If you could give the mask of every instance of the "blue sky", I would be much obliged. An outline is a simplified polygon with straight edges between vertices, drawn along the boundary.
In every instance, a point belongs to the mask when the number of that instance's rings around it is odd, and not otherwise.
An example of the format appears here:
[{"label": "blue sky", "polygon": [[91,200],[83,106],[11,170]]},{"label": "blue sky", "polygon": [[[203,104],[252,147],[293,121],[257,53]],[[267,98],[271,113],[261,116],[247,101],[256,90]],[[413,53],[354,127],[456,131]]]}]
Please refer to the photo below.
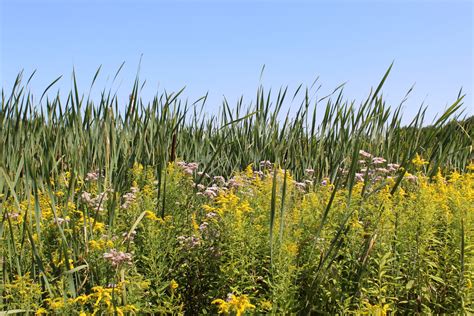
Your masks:
[{"label": "blue sky", "polygon": [[[60,75],[64,75],[54,90],[67,91],[71,86],[71,72],[75,66],[80,88],[86,94],[97,67],[102,64],[102,70],[92,95],[106,87],[118,92],[120,98],[125,101],[134,81],[140,57],[143,53],[140,77],[148,81],[141,95],[148,100],[159,90],[175,91],[186,85],[185,95],[192,101],[209,91],[208,111],[216,110],[224,94],[232,105],[242,93],[247,101],[253,99],[260,81],[267,88],[278,89],[282,84],[294,89],[301,83],[310,85],[318,75],[322,87],[319,94],[323,95],[345,81],[346,98],[361,101],[378,82],[391,62],[396,62],[383,91],[389,103],[397,105],[411,86],[415,83],[415,89],[405,106],[405,115],[410,118],[422,102],[429,105],[428,118],[432,117],[454,101],[461,86],[467,95],[465,105],[468,113],[473,114],[473,5],[471,1],[288,1],[50,1],[0,0],[1,55],[0,72],[2,88],[9,89],[19,71],[24,69],[25,76],[38,69],[30,89],[40,95],[45,87]],[[111,80],[123,60],[125,65],[118,80],[112,84]],[[260,70],[265,63],[264,77],[260,80]]]}]

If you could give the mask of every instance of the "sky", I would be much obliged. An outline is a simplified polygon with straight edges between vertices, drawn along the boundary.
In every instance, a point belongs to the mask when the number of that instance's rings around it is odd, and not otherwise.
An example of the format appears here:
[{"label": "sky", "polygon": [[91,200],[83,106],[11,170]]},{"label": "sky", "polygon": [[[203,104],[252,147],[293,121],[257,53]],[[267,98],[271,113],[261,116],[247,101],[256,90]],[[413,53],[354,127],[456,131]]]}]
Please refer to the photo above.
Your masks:
[{"label": "sky", "polygon": [[[404,106],[405,119],[409,119],[423,102],[428,107],[427,118],[431,119],[455,101],[461,86],[466,94],[465,103],[466,113],[473,115],[473,1],[404,0],[400,1],[266,1],[262,0],[250,1],[120,1],[0,0],[0,87],[9,91],[19,71],[23,70],[25,79],[37,69],[29,87],[38,97],[47,86],[59,76],[64,75],[50,91],[66,93],[72,86],[72,69],[76,72],[79,89],[87,94],[97,68],[103,66],[91,95],[96,97],[103,88],[110,89],[125,103],[131,90],[141,58],[140,77],[146,84],[141,94],[145,100],[150,100],[157,92],[178,90],[186,86],[183,96],[191,102],[209,92],[207,111],[216,111],[225,96],[232,106],[242,94],[246,104],[254,99],[258,86],[262,83],[266,89],[278,90],[283,85],[293,91],[301,84],[310,86],[316,78],[321,86],[318,95],[323,96],[345,81],[345,97],[360,102],[381,79],[389,65],[394,62],[392,71],[382,92],[389,105],[397,106],[413,84],[414,90]],[[125,64],[116,81],[111,81],[123,61]]]}]

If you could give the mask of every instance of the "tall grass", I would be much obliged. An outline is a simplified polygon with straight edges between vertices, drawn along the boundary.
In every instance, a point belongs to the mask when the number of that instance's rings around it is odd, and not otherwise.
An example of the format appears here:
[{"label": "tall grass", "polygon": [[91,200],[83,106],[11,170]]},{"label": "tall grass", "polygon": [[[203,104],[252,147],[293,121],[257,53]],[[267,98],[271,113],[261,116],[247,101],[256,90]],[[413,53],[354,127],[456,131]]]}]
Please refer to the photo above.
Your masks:
[{"label": "tall grass", "polygon": [[280,90],[275,98],[262,87],[258,89],[254,105],[245,106],[241,100],[233,107],[224,101],[217,115],[203,115],[206,97],[190,105],[179,99],[181,92],[161,95],[146,103],[139,96],[140,84],[137,78],[128,103],[124,106],[116,96],[104,91],[97,103],[78,92],[75,76],[73,77],[74,87],[65,100],[58,96],[44,99],[39,104],[22,83],[22,74],[18,76],[10,93],[2,92],[0,115],[0,161],[4,169],[10,174],[17,169],[22,158],[35,176],[50,177],[51,173],[71,169],[82,175],[95,168],[106,169],[108,185],[121,185],[115,181],[136,162],[157,167],[158,172],[171,160],[179,157],[185,160],[202,162],[212,173],[227,175],[252,163],[267,160],[278,162],[292,170],[297,177],[301,177],[305,168],[315,167],[317,180],[329,175],[333,180],[338,169],[346,163],[356,145],[391,161],[401,162],[415,152],[429,158],[433,171],[440,167],[462,170],[472,156],[472,126],[462,126],[458,123],[445,124],[459,118],[463,111],[461,95],[428,129],[422,130],[426,107],[421,107],[408,126],[402,126],[402,106],[388,106],[379,94],[390,68],[381,82],[362,104],[345,101],[342,86],[325,98],[311,99],[309,89],[298,88],[291,99],[302,98],[294,116],[280,113],[290,94],[287,88]]},{"label": "tall grass", "polygon": [[[284,235],[287,179],[286,169],[297,179],[303,178],[306,168],[314,169],[314,182],[328,178],[335,188],[325,208],[315,233],[317,239],[326,224],[338,187],[345,187],[348,191],[345,204],[347,208],[318,266],[311,270],[310,288],[317,288],[334,262],[349,228],[347,224],[353,216],[355,209],[352,195],[359,151],[363,149],[402,165],[390,193],[395,192],[416,154],[420,154],[428,160],[426,174],[435,175],[439,168],[462,171],[473,158],[472,145],[473,121],[463,121],[462,94],[428,127],[424,127],[426,107],[421,107],[408,126],[402,126],[402,104],[395,107],[386,104],[381,94],[383,85],[391,69],[391,65],[379,84],[361,104],[345,100],[342,85],[325,98],[311,99],[311,89],[299,87],[293,94],[284,87],[275,95],[259,86],[254,104],[244,105],[241,98],[234,107],[224,100],[217,115],[205,115],[206,96],[191,105],[180,99],[183,90],[172,94],[164,93],[146,104],[139,94],[141,83],[136,79],[127,105],[123,106],[117,96],[104,90],[96,103],[80,93],[73,73],[74,87],[64,100],[58,95],[50,99],[47,92],[60,78],[50,84],[38,100],[28,90],[29,79],[25,85],[19,73],[11,92],[2,90],[0,112],[0,197],[0,211],[6,199],[12,199],[19,210],[21,200],[29,200],[35,205],[34,214],[25,214],[31,221],[23,221],[20,238],[9,237],[8,271],[3,269],[2,275],[23,275],[22,254],[26,244],[31,246],[35,273],[42,278],[45,292],[49,292],[49,280],[43,270],[42,244],[37,242],[34,236],[41,237],[40,218],[40,192],[48,195],[55,218],[55,198],[53,186],[65,172],[70,175],[67,185],[66,200],[78,201],[75,189],[89,171],[102,170],[105,177],[98,188],[99,193],[108,190],[125,193],[129,188],[129,172],[136,163],[151,167],[157,180],[158,197],[154,206],[154,212],[164,218],[170,201],[167,195],[167,164],[177,159],[201,162],[204,174],[196,177],[195,182],[200,184],[206,172],[227,177],[251,164],[258,165],[260,161],[269,160],[285,170],[282,189],[277,191],[277,168],[274,169],[270,206],[270,247],[272,269],[274,265],[273,244]],[[366,241],[357,272],[354,276],[351,290],[355,296],[360,294],[360,279],[377,236],[375,231]],[[75,273],[86,266],[70,268],[66,285],[71,293],[80,293],[81,282]],[[115,211],[120,202],[114,194],[107,207],[108,223],[112,230],[116,216]],[[71,245],[59,223],[60,247],[67,264]],[[301,102],[293,115],[282,113],[285,103],[299,98]],[[3,210],[0,237],[6,231],[13,232],[10,219]],[[388,265],[386,256],[379,259],[381,270]],[[318,292],[315,290],[305,298],[310,302]],[[367,200],[372,192],[364,192],[365,186],[361,195]],[[132,226],[131,233],[144,215],[143,213]],[[278,239],[272,234],[277,224],[279,232]],[[90,217],[97,219],[98,208]],[[96,80],[99,69],[91,82]],[[84,224],[84,232],[89,228]]]}]

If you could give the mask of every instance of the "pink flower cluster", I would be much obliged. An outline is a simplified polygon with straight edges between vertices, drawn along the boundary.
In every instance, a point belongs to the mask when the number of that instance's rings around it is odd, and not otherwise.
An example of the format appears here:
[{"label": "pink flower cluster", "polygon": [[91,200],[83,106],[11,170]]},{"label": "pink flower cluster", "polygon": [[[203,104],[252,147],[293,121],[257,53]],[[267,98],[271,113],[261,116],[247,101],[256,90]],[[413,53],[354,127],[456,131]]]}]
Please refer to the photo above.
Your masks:
[{"label": "pink flower cluster", "polygon": [[355,177],[357,181],[363,182],[364,180],[364,173],[355,173]]},{"label": "pink flower cluster", "polygon": [[306,189],[306,183],[304,182],[294,182],[296,188],[301,191],[304,192]]},{"label": "pink flower cluster", "polygon": [[121,206],[121,209],[128,209],[132,203],[136,200],[136,195],[139,191],[140,190],[136,187],[131,187],[130,190],[130,192],[126,193],[122,196],[123,200],[124,200]]},{"label": "pink flower cluster", "polygon": [[312,177],[314,174],[315,170],[313,169],[305,169],[305,174],[310,177]]},{"label": "pink flower cluster", "polygon": [[209,186],[211,187],[207,187],[202,193],[202,195],[207,196],[205,197],[212,198],[217,197],[217,196],[219,192],[220,188],[216,186]]},{"label": "pink flower cluster", "polygon": [[103,176],[99,170],[95,170],[97,171],[90,172],[86,174],[85,181],[89,182],[92,181],[97,181],[100,177],[104,177]]},{"label": "pink flower cluster", "polygon": [[272,161],[266,160],[262,160],[264,161],[260,161],[260,168],[269,169],[271,169],[273,167],[273,163],[270,162]]},{"label": "pink flower cluster", "polygon": [[[307,168],[305,169],[304,170],[304,180],[300,182],[294,181],[293,182],[298,190],[302,192],[306,192],[306,190],[312,186],[313,186],[314,182],[315,169],[311,168]],[[321,185],[325,185],[327,184],[323,184]]]},{"label": "pink flower cluster", "polygon": [[179,161],[181,162],[177,162],[176,164],[183,169],[184,173],[188,175],[192,175],[194,172],[194,171],[198,169],[199,165],[199,164],[195,162],[187,163],[183,161]]},{"label": "pink flower cluster", "polygon": [[217,215],[218,214],[214,212],[210,212],[206,214],[206,217],[210,219],[215,218]]},{"label": "pink flower cluster", "polygon": [[121,265],[122,264],[127,264],[131,265],[132,263],[132,255],[131,253],[127,253],[120,251],[116,251],[115,249],[111,249],[110,251],[103,254],[103,258],[110,262],[113,267],[117,267]]},{"label": "pink flower cluster", "polygon": [[199,230],[202,232],[207,229],[207,228],[209,225],[209,223],[204,221],[205,222],[202,222],[199,226]]},{"label": "pink flower cluster", "polygon": [[197,175],[201,177],[201,176],[205,175],[203,176],[208,179],[211,178],[210,175],[201,171],[200,171],[196,173],[198,174]]},{"label": "pink flower cluster", "polygon": [[359,153],[362,158],[363,159],[358,161],[361,166],[360,172],[355,173],[356,180],[361,182],[365,181],[365,175],[369,176],[371,181],[378,181],[384,178],[392,178],[393,173],[397,172],[400,166],[395,163],[390,163],[386,164],[387,160],[382,157],[375,157],[370,153],[360,149]]},{"label": "pink flower cluster", "polygon": [[100,193],[94,197],[91,193],[85,191],[83,192],[82,193],[80,197],[81,201],[85,203],[88,207],[95,210],[102,211],[105,203],[108,199],[108,193],[113,191],[112,189],[108,189],[101,193]]},{"label": "pink flower cluster", "polygon": [[[221,191],[225,191],[232,188],[236,188],[242,186],[242,182],[234,177],[227,181],[223,176],[215,176],[211,178],[210,176],[206,174],[207,181],[205,181],[212,184],[206,187],[204,184],[194,184],[194,186],[200,191],[196,194],[210,198],[215,198]],[[198,176],[199,174],[201,172],[198,172]]]},{"label": "pink flower cluster", "polygon": [[217,185],[222,186],[226,185],[226,181],[224,177],[222,176],[214,176],[213,178]]},{"label": "pink flower cluster", "polygon": [[200,245],[201,245],[201,241],[199,237],[193,236],[178,236],[177,239],[180,245],[184,246],[187,248],[194,248]]},{"label": "pink flower cluster", "polygon": [[359,153],[362,157],[367,158],[372,158],[373,156],[373,155],[363,150],[359,150]]},{"label": "pink flower cluster", "polygon": [[15,220],[17,220],[19,218],[20,214],[17,212],[9,212],[11,213],[7,213],[7,216],[12,219]]},{"label": "pink flower cluster", "polygon": [[197,194],[198,195],[204,196],[210,198],[216,198],[220,190],[222,190],[222,189],[214,185],[207,187],[205,185],[199,184],[195,184],[195,185],[199,191]]},{"label": "pink flower cluster", "polygon": [[374,157],[373,159],[372,157],[372,162],[374,165],[378,165],[383,164],[386,162],[386,161],[387,160],[382,157]]},{"label": "pink flower cluster", "polygon": [[234,178],[229,179],[227,183],[227,186],[230,188],[237,188],[242,186],[243,184],[242,182],[233,177]]},{"label": "pink flower cluster", "polygon": [[258,177],[263,178],[264,176],[264,172],[262,171],[254,171],[253,174],[255,178]]}]

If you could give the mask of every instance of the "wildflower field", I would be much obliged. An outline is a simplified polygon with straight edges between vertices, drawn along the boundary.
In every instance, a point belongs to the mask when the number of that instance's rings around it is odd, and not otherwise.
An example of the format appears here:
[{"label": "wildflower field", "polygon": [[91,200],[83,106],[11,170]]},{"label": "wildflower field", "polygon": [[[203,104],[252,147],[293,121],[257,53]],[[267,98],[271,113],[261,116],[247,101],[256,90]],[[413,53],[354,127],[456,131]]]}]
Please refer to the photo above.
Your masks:
[{"label": "wildflower field", "polygon": [[[272,314],[331,315],[474,314],[474,175],[473,150],[474,120],[463,115],[462,95],[428,127],[424,119],[426,108],[422,107],[406,126],[402,125],[402,106],[389,107],[379,93],[389,71],[379,84],[361,104],[345,101],[341,86],[328,96],[315,99],[312,89],[280,90],[276,95],[259,88],[254,103],[246,107],[241,99],[234,107],[224,101],[217,115],[204,115],[205,97],[190,105],[176,93],[159,95],[148,104],[139,97],[140,84],[137,78],[127,105],[106,90],[98,101],[81,94],[73,76],[73,88],[67,98],[31,95],[20,74],[11,92],[2,91],[0,111],[0,278],[0,314],[63,315],[219,314],[230,315]],[[296,115],[283,115],[285,101],[297,106]]]}]

